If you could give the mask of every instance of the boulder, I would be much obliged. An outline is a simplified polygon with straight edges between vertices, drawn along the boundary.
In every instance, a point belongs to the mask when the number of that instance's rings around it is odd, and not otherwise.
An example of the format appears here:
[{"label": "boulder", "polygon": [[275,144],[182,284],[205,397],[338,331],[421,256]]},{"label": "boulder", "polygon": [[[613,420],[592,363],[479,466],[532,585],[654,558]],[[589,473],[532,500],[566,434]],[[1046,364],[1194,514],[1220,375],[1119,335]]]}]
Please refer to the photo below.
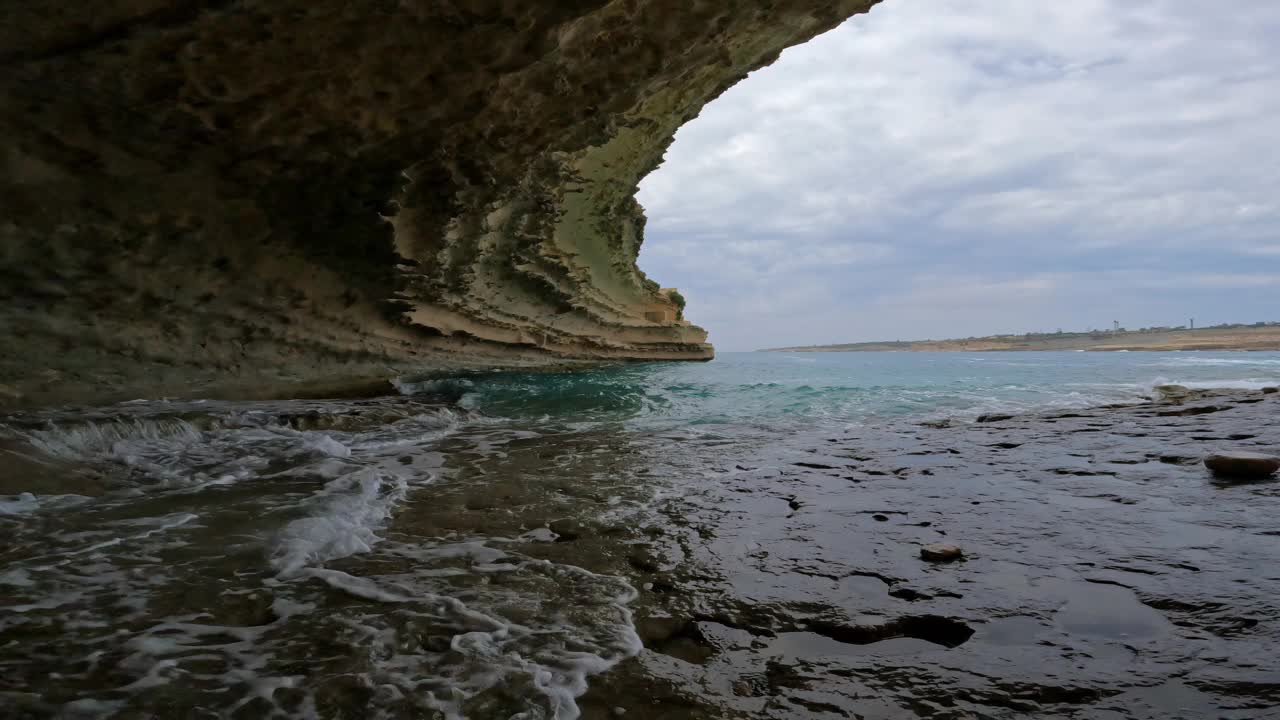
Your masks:
[{"label": "boulder", "polygon": [[1271,394],[1280,393],[1280,387],[1274,386],[1270,386],[1262,388],[1262,394]]},{"label": "boulder", "polygon": [[921,547],[920,552],[921,558],[927,561],[934,562],[948,562],[961,559],[964,555],[963,550],[958,546],[947,544],[931,544]]},{"label": "boulder", "polygon": [[1209,455],[1204,460],[1204,465],[1217,476],[1227,478],[1244,480],[1263,479],[1274,475],[1280,468],[1280,458],[1264,454],[1246,451],[1225,451]]}]

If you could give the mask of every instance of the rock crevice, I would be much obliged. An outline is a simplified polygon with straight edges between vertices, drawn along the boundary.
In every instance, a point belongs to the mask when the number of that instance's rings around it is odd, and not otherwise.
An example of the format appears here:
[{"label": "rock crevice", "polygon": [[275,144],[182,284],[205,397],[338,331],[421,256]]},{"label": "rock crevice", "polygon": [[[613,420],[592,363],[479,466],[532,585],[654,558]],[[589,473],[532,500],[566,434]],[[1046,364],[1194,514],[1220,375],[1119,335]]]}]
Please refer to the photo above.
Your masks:
[{"label": "rock crevice", "polygon": [[0,161],[0,286],[6,339],[0,351],[0,402],[31,404],[172,394],[289,395],[405,374],[467,368],[539,366],[621,359],[707,359],[713,353],[702,328],[652,312],[671,303],[636,266],[646,218],[634,197],[638,182],[658,165],[676,130],[718,94],[780,53],[874,4],[873,0],[685,2],[630,0],[530,4],[489,0],[352,4],[327,0],[262,2],[113,0],[86,11],[42,0],[10,4],[0,39],[0,122],[7,140]]}]

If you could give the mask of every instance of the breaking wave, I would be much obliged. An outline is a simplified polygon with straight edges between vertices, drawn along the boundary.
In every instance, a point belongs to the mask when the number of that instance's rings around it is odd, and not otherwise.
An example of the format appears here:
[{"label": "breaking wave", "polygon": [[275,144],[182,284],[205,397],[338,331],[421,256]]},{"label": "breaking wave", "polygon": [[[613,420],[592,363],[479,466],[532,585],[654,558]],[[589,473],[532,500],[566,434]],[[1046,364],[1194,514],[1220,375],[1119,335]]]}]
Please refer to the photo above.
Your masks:
[{"label": "breaking wave", "polygon": [[[1,576],[0,632],[34,633],[24,664],[66,666],[58,682],[94,687],[91,679],[106,671],[119,680],[55,704],[34,695],[21,701],[39,714],[103,718],[128,707],[152,708],[179,688],[189,704],[252,716],[326,717],[339,693],[356,694],[371,716],[417,716],[432,710],[450,718],[501,716],[573,720],[590,678],[640,650],[628,606],[637,593],[625,580],[523,555],[507,547],[517,538],[500,536],[440,537],[396,529],[397,517],[411,503],[432,503],[433,490],[447,471],[439,445],[464,430],[483,441],[503,420],[440,402],[438,388],[432,394],[356,401],[129,403],[93,411],[16,417],[0,427],[0,442],[34,468],[30,488],[0,499],[0,525],[14,540]],[[37,491],[45,481],[84,485],[84,493]],[[122,648],[118,654],[103,656],[105,646]]]}]

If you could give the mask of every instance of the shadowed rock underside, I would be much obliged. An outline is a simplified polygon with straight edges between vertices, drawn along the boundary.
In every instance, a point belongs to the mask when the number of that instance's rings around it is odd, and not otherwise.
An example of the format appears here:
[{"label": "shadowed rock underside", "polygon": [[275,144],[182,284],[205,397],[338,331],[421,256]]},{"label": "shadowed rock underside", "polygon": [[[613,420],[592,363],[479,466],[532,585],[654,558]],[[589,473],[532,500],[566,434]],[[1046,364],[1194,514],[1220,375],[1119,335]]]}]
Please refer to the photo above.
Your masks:
[{"label": "shadowed rock underside", "polygon": [[645,218],[634,196],[638,181],[658,165],[677,128],[749,71],[873,4],[874,0],[600,1],[530,3],[475,0],[348,3],[326,0],[261,2],[113,0],[88,9],[45,0],[9,2],[0,31],[0,122],[5,140],[0,177],[0,321],[7,341],[0,349],[0,404],[25,404],[165,395],[283,395],[324,392],[399,375],[470,368],[542,366],[621,359],[708,359],[705,331],[682,321],[653,320],[670,302],[636,266]]}]

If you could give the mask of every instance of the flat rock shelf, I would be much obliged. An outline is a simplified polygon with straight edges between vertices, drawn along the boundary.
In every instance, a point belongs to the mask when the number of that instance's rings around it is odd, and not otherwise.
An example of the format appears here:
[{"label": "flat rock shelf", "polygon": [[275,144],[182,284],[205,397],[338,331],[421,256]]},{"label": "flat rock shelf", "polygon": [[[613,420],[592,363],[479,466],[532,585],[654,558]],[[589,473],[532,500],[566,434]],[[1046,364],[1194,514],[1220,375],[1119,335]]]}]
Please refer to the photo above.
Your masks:
[{"label": "flat rock shelf", "polygon": [[[4,717],[341,717],[778,718],[1107,718],[1275,718],[1280,699],[1279,481],[1219,480],[1202,462],[1213,451],[1276,453],[1280,394],[1199,392],[1183,401],[943,424],[898,419],[827,431],[694,424],[640,433],[607,422],[590,429],[504,424],[399,398],[316,405],[254,406],[274,419],[236,431],[240,407],[181,406],[185,434],[199,438],[196,468],[225,468],[271,451],[266,483],[213,472],[202,486],[151,487],[137,500],[112,488],[133,488],[159,436],[132,447],[125,477],[113,466],[24,466],[0,525],[20,540],[0,550],[10,609],[0,648],[0,708]],[[313,542],[317,522],[367,517],[361,547],[344,550]],[[962,547],[963,559],[931,563],[920,550],[935,545]],[[128,528],[117,547],[86,530]],[[163,477],[176,484],[187,466],[169,464]],[[151,416],[144,427],[161,429],[176,422]],[[57,498],[70,491],[86,498],[78,505]],[[50,512],[22,511],[47,501]]]},{"label": "flat rock shelf", "polygon": [[[691,458],[653,472],[689,478],[689,468],[714,467],[677,496],[656,505],[649,523],[622,549],[595,552],[643,588],[635,617],[646,650],[596,683],[583,703],[599,716],[626,697],[635,716],[674,718],[1027,718],[1269,718],[1280,708],[1280,576],[1274,571],[1280,540],[1275,518],[1280,482],[1237,484],[1220,481],[1201,464],[1205,454],[1223,447],[1274,453],[1280,446],[1276,400],[1250,395],[1202,395],[1173,414],[1166,405],[1108,408],[944,428],[911,424],[853,429],[843,436],[786,438],[729,459],[723,442],[688,449]],[[938,563],[922,560],[920,548],[934,544],[963,546],[965,562]],[[617,539],[584,536],[578,543],[613,544]]]}]

